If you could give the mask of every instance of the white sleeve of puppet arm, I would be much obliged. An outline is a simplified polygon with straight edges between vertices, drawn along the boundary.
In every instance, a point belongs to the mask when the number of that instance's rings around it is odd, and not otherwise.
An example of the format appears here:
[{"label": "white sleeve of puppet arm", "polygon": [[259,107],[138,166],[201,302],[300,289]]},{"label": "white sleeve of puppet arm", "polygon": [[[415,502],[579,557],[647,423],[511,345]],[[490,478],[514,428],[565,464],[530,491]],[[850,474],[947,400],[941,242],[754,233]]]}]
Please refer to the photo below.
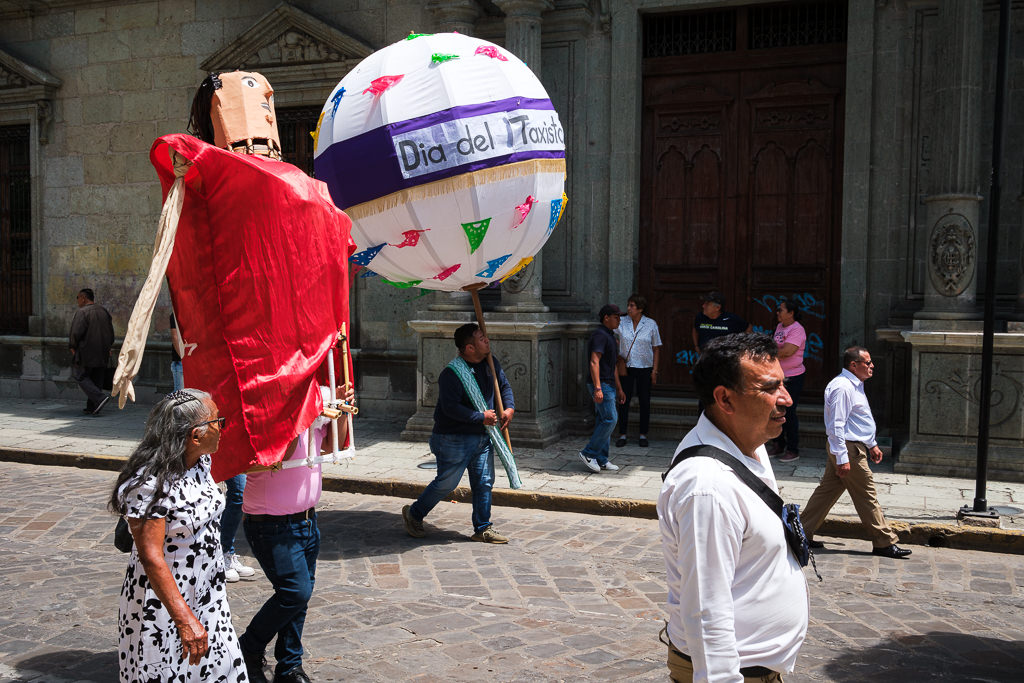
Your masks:
[{"label": "white sleeve of puppet arm", "polygon": [[679,599],[679,610],[694,671],[693,682],[698,683],[706,681],[742,683],[744,677],[739,673],[740,661],[736,646],[732,584],[742,541],[742,526],[738,526],[716,498],[711,493],[695,493],[683,500],[677,517],[680,542],[677,560],[680,569],[682,590]]}]

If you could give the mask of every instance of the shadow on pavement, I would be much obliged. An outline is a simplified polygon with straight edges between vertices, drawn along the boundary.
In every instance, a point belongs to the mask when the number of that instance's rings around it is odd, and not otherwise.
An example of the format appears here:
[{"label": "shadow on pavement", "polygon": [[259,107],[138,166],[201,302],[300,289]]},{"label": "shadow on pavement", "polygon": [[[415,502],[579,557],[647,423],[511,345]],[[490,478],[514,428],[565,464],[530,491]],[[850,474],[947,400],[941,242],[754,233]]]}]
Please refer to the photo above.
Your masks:
[{"label": "shadow on pavement", "polygon": [[396,505],[396,513],[384,513],[377,511],[343,510],[328,510],[318,511],[318,524],[321,535],[321,547],[319,557],[321,561],[339,560],[395,554],[400,554],[419,547],[446,545],[469,541],[469,533],[462,533],[467,529],[472,530],[469,518],[470,506],[466,505],[466,523],[458,529],[439,527],[432,524],[429,517],[425,523],[427,536],[417,539],[411,538],[405,531],[401,511],[403,503]]},{"label": "shadow on pavement", "polygon": [[1024,664],[1024,642],[982,637],[968,634],[944,632],[930,632],[923,635],[904,635],[889,639],[871,647],[860,649],[850,648],[839,652],[824,668],[828,680],[839,682],[860,682],[865,681],[903,683],[933,680],[968,681],[1019,681]]},{"label": "shadow on pavement", "polygon": [[84,650],[57,650],[36,655],[18,662],[13,666],[31,677],[23,680],[34,680],[39,673],[77,681],[95,681],[104,683],[118,679],[118,654],[116,650],[105,652],[92,652]]}]

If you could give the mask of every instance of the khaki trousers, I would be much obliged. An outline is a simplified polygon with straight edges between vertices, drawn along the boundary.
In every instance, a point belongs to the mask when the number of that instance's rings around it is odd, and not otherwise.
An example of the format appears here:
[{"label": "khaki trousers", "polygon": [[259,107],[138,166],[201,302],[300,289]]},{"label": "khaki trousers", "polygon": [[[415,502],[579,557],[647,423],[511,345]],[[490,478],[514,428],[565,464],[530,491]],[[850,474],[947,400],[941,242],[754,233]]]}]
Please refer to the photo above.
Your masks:
[{"label": "khaki trousers", "polygon": [[874,548],[885,548],[898,542],[898,537],[889,526],[879,505],[868,459],[868,449],[864,443],[847,441],[850,469],[844,478],[838,477],[835,454],[829,453],[827,466],[818,486],[812,494],[800,516],[808,538],[813,536],[844,491],[848,491],[862,523],[869,531]]},{"label": "khaki trousers", "polygon": [[[694,671],[691,662],[682,657],[675,651],[673,647],[668,646],[668,667],[670,671],[670,679],[675,683],[692,683]],[[769,675],[753,677],[744,676],[744,681],[754,683],[784,683],[781,674],[772,671]]]}]

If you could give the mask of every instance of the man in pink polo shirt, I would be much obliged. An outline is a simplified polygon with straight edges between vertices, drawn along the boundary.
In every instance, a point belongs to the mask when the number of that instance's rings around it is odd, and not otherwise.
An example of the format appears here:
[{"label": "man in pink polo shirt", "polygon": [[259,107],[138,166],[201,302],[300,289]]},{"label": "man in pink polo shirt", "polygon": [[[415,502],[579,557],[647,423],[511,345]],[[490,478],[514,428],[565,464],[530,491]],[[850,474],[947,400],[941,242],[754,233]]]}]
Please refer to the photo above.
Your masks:
[{"label": "man in pink polo shirt", "polygon": [[[315,510],[322,491],[321,464],[248,474],[243,500],[244,532],[254,555],[274,589],[274,593],[257,612],[239,639],[250,682],[268,683],[264,671],[266,647],[276,635],[274,683],[306,683],[310,681],[301,664],[303,651],[301,639],[308,603],[313,590],[320,539]],[[315,453],[328,452],[334,448],[329,435],[330,420],[320,417],[290,443],[284,460],[305,459],[309,451],[309,442],[312,438]],[[347,439],[347,421],[339,420],[339,440],[343,445]],[[351,403],[354,395],[350,389],[344,399]],[[338,387],[338,394],[343,396],[343,387]]]}]

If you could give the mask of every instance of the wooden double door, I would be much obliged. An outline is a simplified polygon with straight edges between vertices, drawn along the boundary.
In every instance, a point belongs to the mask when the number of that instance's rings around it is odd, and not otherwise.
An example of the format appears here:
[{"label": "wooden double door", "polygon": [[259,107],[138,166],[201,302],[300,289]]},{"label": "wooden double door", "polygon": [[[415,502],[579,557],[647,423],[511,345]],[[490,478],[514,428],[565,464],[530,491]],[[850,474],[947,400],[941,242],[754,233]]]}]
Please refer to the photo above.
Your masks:
[{"label": "wooden double door", "polygon": [[663,390],[690,391],[692,366],[696,359],[691,331],[702,293],[719,289],[726,297],[726,309],[738,313],[754,325],[755,331],[774,332],[776,304],[783,298],[796,301],[803,307],[803,324],[807,332],[805,397],[819,399],[825,383],[837,372],[839,268],[845,63],[843,45],[793,50],[763,51],[758,55],[702,55],[644,61],[641,234],[639,248],[639,284],[660,327],[664,344],[660,383]]}]

